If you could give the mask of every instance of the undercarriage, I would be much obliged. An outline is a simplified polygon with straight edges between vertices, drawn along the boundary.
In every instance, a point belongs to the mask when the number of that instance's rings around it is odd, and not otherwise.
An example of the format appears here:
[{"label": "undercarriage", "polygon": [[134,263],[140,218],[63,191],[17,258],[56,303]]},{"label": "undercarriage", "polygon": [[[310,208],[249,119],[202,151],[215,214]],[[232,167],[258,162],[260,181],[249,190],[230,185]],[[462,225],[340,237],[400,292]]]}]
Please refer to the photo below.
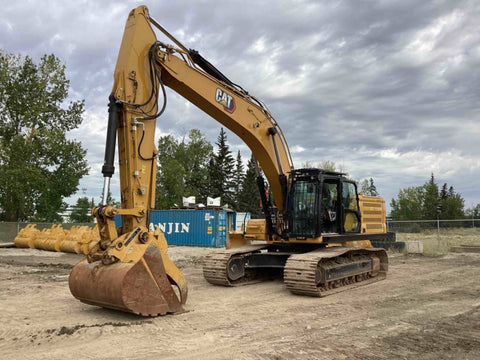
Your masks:
[{"label": "undercarriage", "polygon": [[330,247],[263,245],[248,245],[211,254],[206,257],[203,269],[204,278],[211,284],[226,286],[244,285],[274,277],[283,277],[286,288],[294,294],[318,297],[323,296],[384,279],[388,268],[388,258],[384,249],[372,248],[358,248],[335,246]]}]

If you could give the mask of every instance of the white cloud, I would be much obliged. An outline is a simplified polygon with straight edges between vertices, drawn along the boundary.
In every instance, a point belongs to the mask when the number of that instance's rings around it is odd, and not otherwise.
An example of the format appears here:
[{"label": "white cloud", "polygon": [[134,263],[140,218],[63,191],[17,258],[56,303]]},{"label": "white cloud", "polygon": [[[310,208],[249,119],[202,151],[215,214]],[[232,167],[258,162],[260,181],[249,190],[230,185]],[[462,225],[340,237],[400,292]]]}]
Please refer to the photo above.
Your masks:
[{"label": "white cloud", "polygon": [[294,146],[290,149],[292,153],[301,153],[306,151],[307,150],[303,147],[299,145],[296,145]]},{"label": "white cloud", "polygon": [[[432,170],[438,178],[451,184],[466,197],[467,203],[480,201],[478,182],[480,175],[479,153],[480,115],[478,104],[480,76],[480,3],[473,1],[411,1],[372,2],[367,8],[361,2],[273,1],[264,2],[250,1],[237,7],[230,17],[231,3],[207,1],[200,3],[190,1],[158,2],[150,5],[150,14],[188,47],[197,49],[229,78],[257,96],[267,104],[285,133],[296,164],[329,160],[343,164],[346,171],[359,178],[373,177],[380,192],[389,200],[400,188],[426,182]],[[90,1],[70,2],[50,0],[46,2],[9,2],[3,5],[0,17],[0,47],[4,51],[31,55],[35,60],[45,53],[54,53],[65,62],[71,83],[71,99],[86,99],[85,120],[80,128],[69,135],[80,140],[88,151],[91,174],[81,181],[89,193],[99,197],[103,183],[100,175],[107,120],[107,105],[117,53],[128,12],[139,2]],[[171,133],[178,137],[194,128],[199,128],[213,144],[218,134],[220,125],[169,89],[167,111],[158,121],[156,138]],[[229,132],[228,139],[234,152],[240,149],[245,160],[250,154],[240,139]],[[118,181],[114,180],[114,189],[118,192]]]}]

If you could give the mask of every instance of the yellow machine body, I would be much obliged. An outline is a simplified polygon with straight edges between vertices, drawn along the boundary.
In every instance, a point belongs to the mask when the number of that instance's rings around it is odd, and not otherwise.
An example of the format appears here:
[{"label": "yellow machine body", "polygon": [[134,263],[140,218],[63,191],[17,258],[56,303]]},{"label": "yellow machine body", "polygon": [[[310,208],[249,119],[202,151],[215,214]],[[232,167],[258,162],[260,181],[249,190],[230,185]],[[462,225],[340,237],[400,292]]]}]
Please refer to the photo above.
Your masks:
[{"label": "yellow machine body", "polygon": [[[385,278],[388,266],[388,259],[384,250],[372,248],[369,240],[386,235],[384,228],[375,228],[375,220],[366,220],[369,213],[378,210],[379,201],[367,198],[362,206],[355,184],[342,174],[319,169],[294,169],[289,149],[280,126],[261,102],[230,81],[195,51],[186,48],[151,18],[145,5],[130,11],[116,65],[111,96],[105,163],[102,169],[105,178],[104,200],[113,171],[112,146],[112,131],[117,132],[120,171],[121,209],[105,204],[91,211],[98,221],[100,239],[89,251],[88,256],[73,269],[69,281],[72,294],[86,303],[144,315],[152,315],[182,312],[187,294],[185,278],[166,255],[167,246],[162,233],[149,231],[149,211],[154,208],[157,152],[154,143],[155,119],[163,113],[165,102],[159,110],[159,95],[166,96],[164,85],[172,89],[240,137],[252,151],[257,169],[257,178],[265,220],[249,220],[244,233],[231,233],[230,244],[234,249],[210,255],[205,259],[204,276],[212,284],[231,286],[253,280],[266,273],[265,269],[283,271],[286,286],[292,293],[313,296],[322,296],[339,288],[348,288],[361,281],[367,283]],[[157,41],[152,25],[174,42],[176,46]],[[122,215],[122,227],[116,229],[114,215]],[[259,245],[234,246],[261,241]],[[264,182],[264,176],[268,182],[268,192]],[[273,199],[266,199],[271,192]]]}]

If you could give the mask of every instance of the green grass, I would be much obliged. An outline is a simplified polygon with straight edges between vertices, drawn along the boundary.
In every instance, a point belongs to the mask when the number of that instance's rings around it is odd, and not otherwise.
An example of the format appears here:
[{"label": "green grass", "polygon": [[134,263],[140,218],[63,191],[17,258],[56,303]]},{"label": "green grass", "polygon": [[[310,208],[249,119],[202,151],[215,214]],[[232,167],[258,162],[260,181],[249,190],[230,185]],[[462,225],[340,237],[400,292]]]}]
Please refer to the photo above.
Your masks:
[{"label": "green grass", "polygon": [[412,241],[419,240],[423,242],[424,254],[430,255],[447,254],[451,246],[468,245],[480,245],[480,228],[450,228],[440,229],[440,235],[439,237],[436,229],[423,230],[419,233],[397,233],[397,241]]}]

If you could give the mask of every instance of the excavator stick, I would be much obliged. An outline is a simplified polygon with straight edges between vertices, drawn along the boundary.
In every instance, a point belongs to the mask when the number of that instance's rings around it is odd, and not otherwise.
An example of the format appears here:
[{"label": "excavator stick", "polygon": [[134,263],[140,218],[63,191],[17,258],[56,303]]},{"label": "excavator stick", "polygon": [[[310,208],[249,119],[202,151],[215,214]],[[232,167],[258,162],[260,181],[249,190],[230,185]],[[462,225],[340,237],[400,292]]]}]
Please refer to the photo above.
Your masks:
[{"label": "excavator stick", "polygon": [[183,307],[186,301],[187,293],[186,280],[166,254],[166,243],[165,245],[149,232],[145,232],[139,227],[134,231],[120,237],[103,252],[100,247],[100,243],[79,263],[73,268],[69,278],[70,290],[74,297],[87,304],[128,312],[144,316],[153,316],[186,312]]},{"label": "excavator stick", "polygon": [[[156,36],[151,26],[148,10],[145,6],[139,6],[129,13],[114,73],[114,83],[109,99],[109,112],[103,170],[104,183],[101,207],[91,209],[97,220],[99,239],[92,247],[87,240],[89,251],[86,258],[74,267],[69,278],[70,290],[75,297],[85,303],[146,316],[151,316],[181,313],[187,297],[187,286],[184,276],[167,256],[167,243],[162,233],[149,231],[149,212],[155,205],[156,159],[158,152],[155,147],[155,121],[163,111],[159,106],[159,86],[164,84],[159,79],[160,73],[156,66],[155,53]],[[118,142],[120,183],[122,204],[120,209],[108,205],[110,181],[115,171],[115,152],[117,138]],[[122,226],[117,230],[114,219],[116,215],[122,215]],[[88,246],[82,246],[83,252]]]}]

